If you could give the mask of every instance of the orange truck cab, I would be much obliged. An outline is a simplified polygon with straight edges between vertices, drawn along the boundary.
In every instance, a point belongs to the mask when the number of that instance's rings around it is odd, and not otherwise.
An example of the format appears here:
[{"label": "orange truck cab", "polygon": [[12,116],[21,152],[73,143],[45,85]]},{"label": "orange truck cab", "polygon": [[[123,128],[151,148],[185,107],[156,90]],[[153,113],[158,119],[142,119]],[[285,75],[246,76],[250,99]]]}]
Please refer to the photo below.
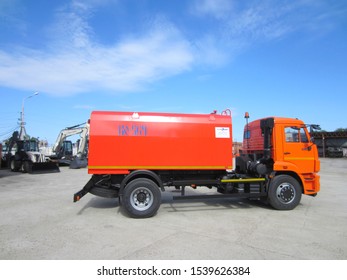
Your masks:
[{"label": "orange truck cab", "polygon": [[[245,126],[243,143],[243,149],[240,157],[236,158],[236,170],[240,173],[244,173],[253,174],[253,176],[265,176],[268,180],[268,199],[273,207],[280,209],[292,209],[299,203],[300,199],[301,193],[314,196],[320,191],[320,177],[318,173],[320,169],[320,164],[317,147],[312,141],[306,125],[301,120],[289,118],[270,117],[265,119],[257,120],[250,123]],[[273,194],[271,192],[271,185],[278,185]],[[296,198],[297,202],[293,201]]]},{"label": "orange truck cab", "polygon": [[295,208],[300,202],[302,194],[316,195],[320,188],[318,171],[320,167],[316,145],[311,140],[306,126],[302,121],[295,119],[271,117],[254,121],[245,126],[243,145],[240,155],[235,160],[236,165],[233,169],[232,146],[232,120],[230,111],[226,110],[219,114],[215,112],[208,114],[186,114],[134,112],[112,112],[96,111],[91,113],[89,140],[88,171],[92,176],[85,186],[78,192],[74,194],[74,203],[88,193],[103,197],[119,198],[120,204],[129,216],[139,218],[151,217],[156,214],[161,202],[161,193],[168,187],[174,187],[181,190],[181,196],[174,196],[174,199],[185,199],[202,198],[197,195],[189,196],[185,195],[185,187],[205,187],[217,189],[217,195],[202,196],[206,198],[239,197],[259,200],[264,198],[274,209],[287,210]]}]

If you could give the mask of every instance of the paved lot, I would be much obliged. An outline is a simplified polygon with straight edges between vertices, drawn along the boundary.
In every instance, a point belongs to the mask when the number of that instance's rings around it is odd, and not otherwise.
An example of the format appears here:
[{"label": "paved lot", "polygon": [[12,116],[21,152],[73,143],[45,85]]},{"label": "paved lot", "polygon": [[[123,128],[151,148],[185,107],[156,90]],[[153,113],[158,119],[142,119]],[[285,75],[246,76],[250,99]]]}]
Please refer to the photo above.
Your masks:
[{"label": "paved lot", "polygon": [[336,259],[347,259],[347,159],[321,159],[321,191],[316,198],[303,196],[300,206],[291,211],[277,211],[260,203],[246,200],[225,199],[198,201],[172,202],[172,196],[177,194],[172,188],[163,194],[163,202],[157,215],[149,219],[130,219],[121,212],[117,200],[101,198],[88,194],[78,203],[72,203],[72,194],[81,189],[90,177],[86,169],[74,170],[62,167],[61,173],[37,175],[14,173],[0,169],[0,259],[154,259]]}]

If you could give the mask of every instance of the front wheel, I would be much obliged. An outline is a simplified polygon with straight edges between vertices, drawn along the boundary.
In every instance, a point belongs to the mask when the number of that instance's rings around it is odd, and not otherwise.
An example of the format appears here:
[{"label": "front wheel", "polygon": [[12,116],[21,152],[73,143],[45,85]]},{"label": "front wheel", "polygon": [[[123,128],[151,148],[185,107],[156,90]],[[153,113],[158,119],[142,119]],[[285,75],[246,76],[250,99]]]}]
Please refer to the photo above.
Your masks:
[{"label": "front wheel", "polygon": [[12,172],[16,172],[19,171],[20,168],[14,158],[13,157],[10,161],[10,168]]},{"label": "front wheel", "polygon": [[147,218],[152,216],[156,213],[160,206],[161,202],[161,193],[158,185],[151,180],[146,178],[139,178],[132,181],[125,187],[122,200],[123,207],[129,216],[136,218]]},{"label": "front wheel", "polygon": [[24,161],[22,164],[22,172],[25,173],[31,173],[32,169],[32,164],[34,164],[30,161]]},{"label": "front wheel", "polygon": [[281,210],[291,210],[295,208],[300,202],[302,193],[300,184],[296,179],[290,176],[286,175],[279,175],[272,179],[270,183],[268,194],[268,201],[271,206],[276,209]]}]

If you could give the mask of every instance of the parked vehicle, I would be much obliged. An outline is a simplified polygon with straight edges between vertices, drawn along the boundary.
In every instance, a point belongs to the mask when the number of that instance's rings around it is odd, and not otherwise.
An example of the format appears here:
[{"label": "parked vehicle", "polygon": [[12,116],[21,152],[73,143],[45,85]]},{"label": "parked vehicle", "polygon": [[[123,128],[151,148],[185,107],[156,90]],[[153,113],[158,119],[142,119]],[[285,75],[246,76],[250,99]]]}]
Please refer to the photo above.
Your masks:
[{"label": "parked vehicle", "polygon": [[[47,158],[41,153],[39,151],[38,144],[37,140],[32,139],[24,140],[19,140],[18,134],[19,135],[18,131],[15,131],[10,139],[5,156],[5,162],[7,163],[7,167],[10,167],[11,171],[20,171],[26,173],[43,173],[60,172],[59,168],[56,162],[52,161]],[[13,147],[15,150],[14,154],[12,154]]]},{"label": "parked vehicle", "polygon": [[329,157],[343,157],[343,149],[339,147],[328,147],[326,151],[326,156]]},{"label": "parked vehicle", "polygon": [[[60,131],[52,150],[54,154],[49,157],[52,159],[57,160],[60,164],[69,165],[73,169],[83,168],[87,166],[87,153],[88,145],[89,123],[80,124],[70,127],[68,127]],[[73,155],[73,145],[71,141],[66,139],[70,136],[79,134],[80,138],[77,145],[78,145],[77,150],[77,155]]]},{"label": "parked vehicle", "polygon": [[285,210],[294,209],[300,202],[302,194],[314,196],[320,191],[320,178],[318,174],[320,167],[316,145],[310,141],[310,136],[307,127],[301,120],[289,118],[269,117],[248,123],[248,113],[244,134],[243,146],[239,156],[235,158],[236,166],[233,170],[232,139],[232,120],[230,111],[226,110],[219,115],[215,112],[208,114],[137,113],[96,111],[91,114],[90,125],[88,172],[93,175],[83,189],[74,194],[74,203],[88,193],[103,197],[119,198],[122,207],[131,217],[142,218],[154,216],[161,204],[161,192],[170,187],[180,188],[181,196],[174,197],[174,199],[200,198],[201,196],[185,196],[185,187],[201,187],[215,188],[219,194],[206,196],[205,198],[212,198],[224,196],[246,198],[254,200],[265,199],[274,209]]}]

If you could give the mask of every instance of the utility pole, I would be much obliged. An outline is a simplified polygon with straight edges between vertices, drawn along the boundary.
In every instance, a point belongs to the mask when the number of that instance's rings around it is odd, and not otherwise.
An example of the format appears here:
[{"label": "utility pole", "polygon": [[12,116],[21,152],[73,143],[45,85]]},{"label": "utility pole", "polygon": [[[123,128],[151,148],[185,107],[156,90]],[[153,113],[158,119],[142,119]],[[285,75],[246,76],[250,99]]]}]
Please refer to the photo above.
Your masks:
[{"label": "utility pole", "polygon": [[33,97],[39,94],[39,92],[35,92],[35,93],[25,98],[23,98],[22,103],[21,113],[20,120],[20,127],[19,140],[25,140],[27,137],[27,135],[25,127],[24,114],[24,104],[25,100]]},{"label": "utility pole", "polygon": [[245,133],[244,137],[246,140],[247,149],[249,149],[249,140],[250,136],[249,133],[250,135],[249,127],[249,123],[248,121],[250,117],[248,112],[245,112],[245,116],[244,117],[246,120],[246,135]]}]

